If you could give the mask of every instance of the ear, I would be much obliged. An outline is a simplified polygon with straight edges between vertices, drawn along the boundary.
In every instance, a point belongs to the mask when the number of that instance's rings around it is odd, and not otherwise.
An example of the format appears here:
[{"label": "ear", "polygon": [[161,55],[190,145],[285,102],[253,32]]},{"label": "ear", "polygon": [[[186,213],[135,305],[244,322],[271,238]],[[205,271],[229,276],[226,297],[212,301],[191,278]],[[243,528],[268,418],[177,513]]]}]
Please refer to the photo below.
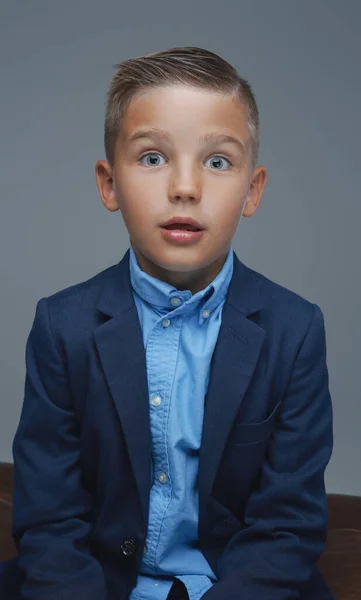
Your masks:
[{"label": "ear", "polygon": [[256,211],[259,205],[267,179],[267,169],[262,166],[258,166],[253,173],[248,195],[243,213],[243,216],[247,217],[251,217]]},{"label": "ear", "polygon": [[111,165],[106,161],[100,160],[96,162],[95,170],[96,180],[96,184],[98,188],[99,194],[103,204],[109,211],[114,212],[119,210],[119,206],[114,187],[113,175]]}]

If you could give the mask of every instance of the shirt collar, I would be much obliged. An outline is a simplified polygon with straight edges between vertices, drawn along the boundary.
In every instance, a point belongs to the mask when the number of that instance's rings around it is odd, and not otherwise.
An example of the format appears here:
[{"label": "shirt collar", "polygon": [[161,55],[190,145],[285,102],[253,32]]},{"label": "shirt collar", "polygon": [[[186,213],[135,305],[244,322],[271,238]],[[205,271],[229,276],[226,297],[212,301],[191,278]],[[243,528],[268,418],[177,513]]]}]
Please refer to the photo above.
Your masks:
[{"label": "shirt collar", "polygon": [[190,290],[180,290],[164,281],[156,279],[143,271],[139,266],[136,256],[132,247],[130,247],[129,261],[130,277],[133,289],[144,301],[148,303],[158,312],[163,314],[170,311],[174,314],[177,312],[199,311],[199,323],[201,324],[223,300],[227,293],[229,284],[231,280],[233,272],[233,250],[230,246],[226,260],[221,270],[214,279],[202,290],[193,295]]}]

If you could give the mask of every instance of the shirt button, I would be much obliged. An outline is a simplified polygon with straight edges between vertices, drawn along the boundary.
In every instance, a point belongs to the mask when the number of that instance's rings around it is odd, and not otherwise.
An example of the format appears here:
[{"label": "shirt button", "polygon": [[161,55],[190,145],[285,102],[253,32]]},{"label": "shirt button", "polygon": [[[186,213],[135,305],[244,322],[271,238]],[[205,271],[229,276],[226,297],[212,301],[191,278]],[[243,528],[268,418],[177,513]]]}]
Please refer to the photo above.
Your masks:
[{"label": "shirt button", "polygon": [[171,305],[177,307],[181,304],[181,299],[178,297],[172,297],[170,301]]},{"label": "shirt button", "polygon": [[162,483],[162,484],[166,483],[167,479],[167,477],[165,473],[160,473],[158,478],[160,483]]},{"label": "shirt button", "polygon": [[161,404],[162,400],[160,396],[157,395],[152,398],[151,402],[153,406],[157,407]]},{"label": "shirt button", "polygon": [[202,313],[203,318],[206,319],[210,316],[210,311],[206,309],[206,311],[205,309]]},{"label": "shirt button", "polygon": [[164,319],[162,323],[163,327],[166,328],[170,325],[170,320],[168,319]]}]

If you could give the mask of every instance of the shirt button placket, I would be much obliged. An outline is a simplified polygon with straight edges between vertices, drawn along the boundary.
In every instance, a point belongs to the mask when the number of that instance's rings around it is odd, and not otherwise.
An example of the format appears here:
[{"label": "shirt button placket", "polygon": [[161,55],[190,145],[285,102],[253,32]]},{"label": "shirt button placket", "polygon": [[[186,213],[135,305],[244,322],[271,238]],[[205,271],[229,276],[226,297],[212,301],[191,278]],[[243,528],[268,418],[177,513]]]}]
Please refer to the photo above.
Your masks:
[{"label": "shirt button placket", "polygon": [[161,484],[165,484],[167,482],[167,478],[166,474],[162,472],[161,474],[160,472],[158,479]]},{"label": "shirt button placket", "polygon": [[153,395],[151,402],[154,407],[157,407],[161,405],[162,401],[161,397],[158,395],[154,396]]}]

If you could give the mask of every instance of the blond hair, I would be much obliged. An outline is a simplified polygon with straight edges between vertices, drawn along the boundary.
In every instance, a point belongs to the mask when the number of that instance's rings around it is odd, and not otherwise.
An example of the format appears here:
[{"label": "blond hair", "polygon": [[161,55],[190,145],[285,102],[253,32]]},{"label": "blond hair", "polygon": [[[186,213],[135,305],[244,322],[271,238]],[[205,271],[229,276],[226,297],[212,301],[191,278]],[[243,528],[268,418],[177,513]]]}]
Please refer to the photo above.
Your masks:
[{"label": "blond hair", "polygon": [[252,165],[254,169],[258,159],[259,143],[259,114],[254,94],[248,81],[240,77],[232,65],[216,54],[208,50],[196,47],[176,47],[126,60],[114,66],[117,70],[111,81],[107,97],[104,131],[104,144],[107,161],[113,168],[116,142],[126,110],[133,98],[138,94],[147,89],[177,84],[192,85],[206,90],[232,94],[237,94],[242,105],[248,110],[248,122],[252,145]]}]

